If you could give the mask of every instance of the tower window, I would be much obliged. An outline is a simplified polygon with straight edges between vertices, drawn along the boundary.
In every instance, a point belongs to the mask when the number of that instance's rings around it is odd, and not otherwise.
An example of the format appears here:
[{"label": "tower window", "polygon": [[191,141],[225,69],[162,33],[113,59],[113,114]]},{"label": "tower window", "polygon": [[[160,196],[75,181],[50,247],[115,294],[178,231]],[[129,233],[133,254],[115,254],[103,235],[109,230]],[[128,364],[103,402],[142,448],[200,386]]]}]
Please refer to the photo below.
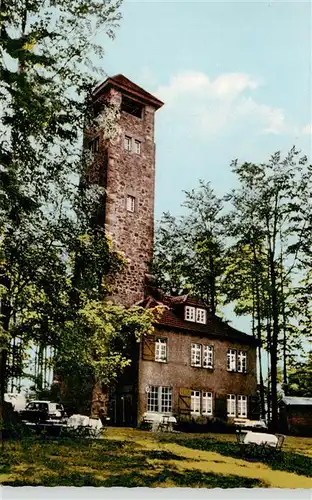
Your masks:
[{"label": "tower window", "polygon": [[140,154],[141,152],[141,142],[137,140],[135,140],[134,143],[134,147],[135,153]]},{"label": "tower window", "polygon": [[140,103],[123,95],[122,97],[121,110],[122,111],[142,119],[143,104]]},{"label": "tower window", "polygon": [[126,207],[127,205],[127,211],[132,212],[136,211],[135,210],[135,197],[128,195],[127,198],[127,202]]},{"label": "tower window", "polygon": [[131,145],[132,141],[131,137],[127,136],[125,136],[124,141],[124,149],[127,151],[131,151]]}]

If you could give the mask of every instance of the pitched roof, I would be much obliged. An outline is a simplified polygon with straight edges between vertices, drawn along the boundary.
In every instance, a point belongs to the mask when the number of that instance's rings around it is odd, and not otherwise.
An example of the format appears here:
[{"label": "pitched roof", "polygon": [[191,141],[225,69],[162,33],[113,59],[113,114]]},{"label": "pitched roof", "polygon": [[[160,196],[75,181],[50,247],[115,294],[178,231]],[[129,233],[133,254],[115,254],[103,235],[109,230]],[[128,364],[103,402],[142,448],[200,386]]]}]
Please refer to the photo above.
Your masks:
[{"label": "pitched roof", "polygon": [[312,406],[312,397],[296,397],[284,396],[281,401],[286,405],[291,406]]},{"label": "pitched roof", "polygon": [[157,110],[158,109],[163,106],[164,103],[154,96],[121,74],[120,74],[107,78],[104,82],[100,84],[93,90],[93,94],[95,97],[99,94],[105,89],[112,87],[114,87],[124,91],[128,94],[154,106]]},{"label": "pitched roof", "polygon": [[179,330],[197,333],[203,335],[226,338],[238,341],[245,344],[252,344],[257,345],[258,341],[250,335],[235,329],[216,316],[207,314],[207,320],[206,324],[202,324],[185,320],[176,314],[174,310],[168,309],[163,312],[162,316],[157,323],[159,326],[175,328]]},{"label": "pitched roof", "polygon": [[164,306],[164,310],[161,317],[157,321],[157,326],[172,328],[182,331],[215,337],[224,338],[246,344],[259,345],[258,341],[253,337],[232,327],[218,317],[212,314],[207,311],[207,320],[206,324],[196,323],[197,322],[186,321],[181,313],[181,305],[198,305],[205,308],[204,302],[197,299],[190,298],[186,295],[178,297],[164,296],[156,299],[150,296],[136,304],[148,308],[158,306]]},{"label": "pitched roof", "polygon": [[207,305],[203,300],[192,297],[188,294],[183,294],[185,295],[175,296],[168,296],[164,295],[163,299],[165,303],[167,303],[173,306],[183,304],[187,305],[200,307],[207,308]]}]

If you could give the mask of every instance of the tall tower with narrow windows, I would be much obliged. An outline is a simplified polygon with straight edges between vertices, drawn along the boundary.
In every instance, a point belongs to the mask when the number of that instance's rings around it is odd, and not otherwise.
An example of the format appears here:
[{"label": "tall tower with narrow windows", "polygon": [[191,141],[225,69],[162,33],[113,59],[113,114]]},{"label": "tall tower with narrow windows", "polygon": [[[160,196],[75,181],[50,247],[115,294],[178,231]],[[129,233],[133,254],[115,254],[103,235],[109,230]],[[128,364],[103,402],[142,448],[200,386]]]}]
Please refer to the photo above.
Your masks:
[{"label": "tall tower with narrow windows", "polygon": [[114,140],[104,140],[103,135],[97,128],[91,129],[85,134],[85,144],[94,154],[97,167],[99,182],[106,187],[106,195],[103,210],[103,221],[107,233],[112,239],[116,249],[122,252],[127,260],[127,264],[114,283],[112,298],[116,303],[129,307],[143,298],[145,277],[153,255],[154,223],[155,158],[154,127],[155,113],[163,104],[160,100],[138,86],[122,75],[117,75],[107,79],[100,85],[96,87],[93,93],[93,107],[97,114],[105,104],[112,104],[120,111],[117,125],[118,135]]}]

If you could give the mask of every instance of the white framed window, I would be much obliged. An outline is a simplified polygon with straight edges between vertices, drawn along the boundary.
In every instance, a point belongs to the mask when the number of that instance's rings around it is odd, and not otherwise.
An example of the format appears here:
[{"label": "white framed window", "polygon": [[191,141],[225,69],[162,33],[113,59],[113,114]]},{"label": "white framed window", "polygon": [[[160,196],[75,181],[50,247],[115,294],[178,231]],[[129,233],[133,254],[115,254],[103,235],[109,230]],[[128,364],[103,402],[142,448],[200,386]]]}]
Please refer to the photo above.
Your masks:
[{"label": "white framed window", "polygon": [[205,415],[212,415],[213,413],[213,408],[212,403],[213,405],[212,393],[210,392],[202,392],[202,414]]},{"label": "white framed window", "polygon": [[198,308],[191,306],[185,306],[185,315],[184,319],[187,321],[191,321],[196,322],[202,324],[206,324],[206,310],[202,308]]},{"label": "white framed window", "polygon": [[236,396],[232,394],[229,394],[227,397],[227,415],[229,416],[236,417]]},{"label": "white framed window", "polygon": [[158,389],[160,389],[156,386],[151,386],[149,387],[148,398],[148,402],[147,407],[148,411],[154,412],[158,412],[158,406],[159,408],[158,401]]},{"label": "white framed window", "polygon": [[127,195],[127,200],[126,204],[127,208],[127,211],[132,212],[136,211],[135,210],[135,197],[131,196],[132,195]]},{"label": "white framed window", "polygon": [[136,154],[140,154],[141,152],[141,141],[137,140],[135,140],[134,143],[134,150]]},{"label": "white framed window", "polygon": [[185,320],[190,321],[196,322],[195,321],[195,307],[187,306],[185,308]]},{"label": "white framed window", "polygon": [[172,410],[172,388],[170,387],[154,386],[150,386],[149,388],[147,406],[147,411],[154,412],[170,413]]},{"label": "white framed window", "polygon": [[206,310],[204,309],[196,308],[196,321],[197,323],[206,324]]},{"label": "white framed window", "polygon": [[203,348],[203,365],[201,365],[205,368],[213,368],[213,346],[209,345],[204,345]]},{"label": "white framed window", "polygon": [[230,371],[236,371],[236,350],[230,349],[229,349],[227,353],[227,370]]},{"label": "white framed window", "polygon": [[237,398],[237,416],[243,418],[247,418],[247,400],[248,400],[247,396],[242,395],[238,395]]},{"label": "white framed window", "polygon": [[192,391],[191,394],[191,413],[195,414],[200,415],[201,409],[201,396],[200,391]]},{"label": "white framed window", "polygon": [[129,136],[125,136],[124,141],[124,148],[125,150],[130,152],[132,148],[131,149],[132,142],[132,138]]},{"label": "white framed window", "polygon": [[161,338],[157,338],[155,342],[155,361],[160,362],[166,362],[167,360],[167,339]]},{"label": "white framed window", "polygon": [[160,412],[164,413],[168,413],[172,411],[172,388],[170,387],[161,387],[160,390]]},{"label": "white framed window", "polygon": [[197,367],[201,367],[201,344],[193,343],[191,345],[191,366]]},{"label": "white framed window", "polygon": [[247,370],[247,353],[244,351],[238,351],[237,356],[237,371],[241,373],[245,373]]}]

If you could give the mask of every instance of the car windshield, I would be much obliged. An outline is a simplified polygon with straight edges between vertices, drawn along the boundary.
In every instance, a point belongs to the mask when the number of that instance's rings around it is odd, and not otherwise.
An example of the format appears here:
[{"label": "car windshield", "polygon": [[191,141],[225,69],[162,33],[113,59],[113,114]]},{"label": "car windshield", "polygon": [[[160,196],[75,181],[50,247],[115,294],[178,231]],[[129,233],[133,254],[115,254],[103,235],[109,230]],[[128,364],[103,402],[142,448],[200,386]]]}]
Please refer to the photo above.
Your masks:
[{"label": "car windshield", "polygon": [[26,407],[27,410],[45,411],[49,410],[48,409],[48,405],[47,403],[37,402],[30,402]]}]

